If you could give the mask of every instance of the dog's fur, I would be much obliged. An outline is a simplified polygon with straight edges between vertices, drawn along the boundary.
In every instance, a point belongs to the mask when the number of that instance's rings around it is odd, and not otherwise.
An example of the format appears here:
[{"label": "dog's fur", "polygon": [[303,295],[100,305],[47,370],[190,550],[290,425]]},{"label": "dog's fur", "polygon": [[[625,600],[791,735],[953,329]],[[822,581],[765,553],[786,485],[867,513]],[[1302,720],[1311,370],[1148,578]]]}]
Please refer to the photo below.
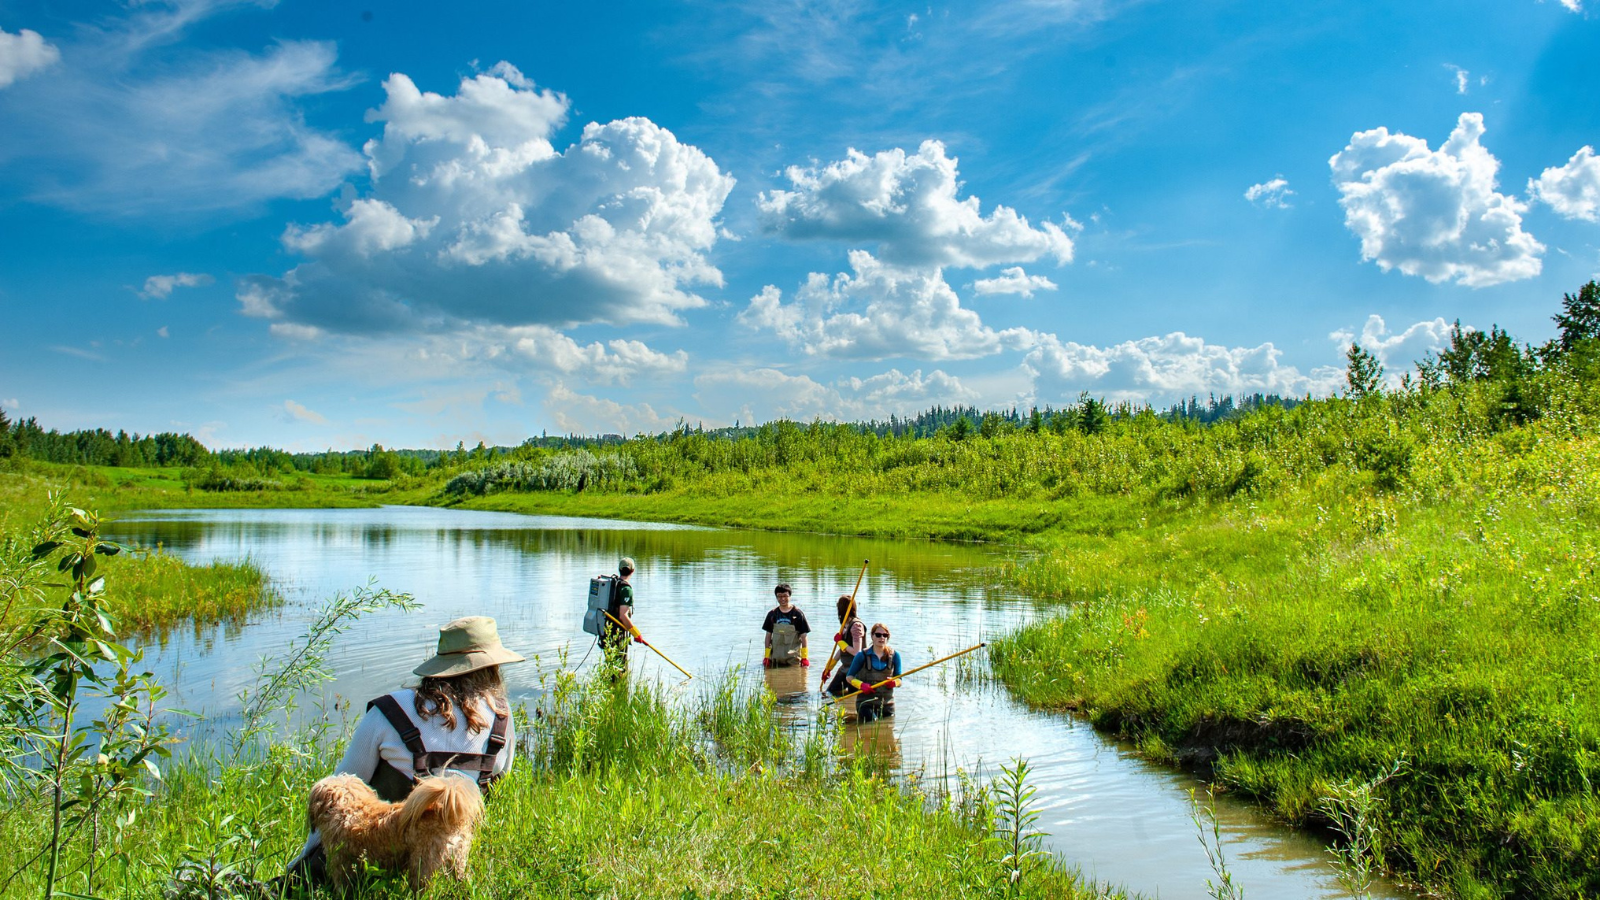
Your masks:
[{"label": "dog's fur", "polygon": [[336,890],[343,892],[359,878],[364,862],[391,871],[405,871],[412,889],[421,892],[436,873],[443,869],[458,879],[466,879],[468,856],[477,826],[483,814],[483,800],[475,781],[452,775],[421,778],[405,801],[391,804],[381,799],[367,783],[354,775],[335,775],[318,781],[311,789],[308,807],[309,824],[320,833],[327,857],[328,872]]}]

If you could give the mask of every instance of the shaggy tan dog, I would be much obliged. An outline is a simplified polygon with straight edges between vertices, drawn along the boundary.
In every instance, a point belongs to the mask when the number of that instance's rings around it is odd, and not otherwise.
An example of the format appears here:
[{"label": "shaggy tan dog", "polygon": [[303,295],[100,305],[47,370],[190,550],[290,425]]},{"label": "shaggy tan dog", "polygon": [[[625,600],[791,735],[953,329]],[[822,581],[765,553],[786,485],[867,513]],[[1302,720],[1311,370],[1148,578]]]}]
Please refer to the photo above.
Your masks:
[{"label": "shaggy tan dog", "polygon": [[408,798],[400,803],[384,802],[364,780],[352,775],[335,775],[318,781],[310,791],[308,814],[311,827],[319,831],[326,851],[328,871],[335,888],[342,892],[354,883],[366,863],[392,871],[406,871],[412,890],[421,892],[441,868],[462,881],[466,879],[468,857],[477,824],[483,815],[483,800],[475,781],[452,775],[421,778]]}]

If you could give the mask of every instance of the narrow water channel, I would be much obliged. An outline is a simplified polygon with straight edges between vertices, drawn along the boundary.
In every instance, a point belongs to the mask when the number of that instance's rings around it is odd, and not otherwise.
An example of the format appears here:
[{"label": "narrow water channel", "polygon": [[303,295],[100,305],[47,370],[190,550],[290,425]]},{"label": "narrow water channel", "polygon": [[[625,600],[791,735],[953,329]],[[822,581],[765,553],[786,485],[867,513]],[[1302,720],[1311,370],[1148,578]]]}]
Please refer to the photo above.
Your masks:
[{"label": "narrow water channel", "polygon": [[[324,597],[368,583],[413,594],[425,605],[417,612],[374,615],[358,622],[337,644],[333,693],[357,704],[402,684],[411,668],[431,653],[438,625],[464,614],[494,615],[507,645],[538,661],[505,669],[513,697],[534,697],[540,667],[596,662],[580,625],[590,576],[612,572],[621,554],[638,560],[636,621],[650,638],[695,674],[714,674],[736,666],[780,692],[785,716],[804,724],[817,703],[817,669],[762,675],[760,626],[777,581],[789,582],[825,646],[834,629],[833,600],[853,585],[863,559],[873,561],[858,597],[865,620],[888,623],[907,668],[1000,634],[1049,609],[989,582],[1000,551],[987,548],[411,507],[377,509],[160,511],[123,516],[108,537],[167,549],[190,561],[253,558],[288,598],[286,608],[237,623],[167,633],[148,650],[156,672],[175,688],[172,703],[224,724],[237,709],[236,694],[254,681],[254,662],[278,653],[303,631]],[[1047,846],[1090,877],[1164,900],[1204,900],[1212,873],[1189,815],[1189,792],[1203,786],[1179,772],[1143,761],[1070,716],[1031,711],[992,682],[961,678],[949,665],[907,681],[897,694],[898,715],[889,729],[873,725],[872,741],[902,769],[934,777],[959,768],[985,777],[1017,755],[1033,763]],[[1229,867],[1250,896],[1260,898],[1343,898],[1318,841],[1264,819],[1248,806],[1219,799],[1217,807]],[[637,673],[673,685],[682,677],[649,655],[635,654]],[[1406,896],[1381,885],[1374,897]]]}]

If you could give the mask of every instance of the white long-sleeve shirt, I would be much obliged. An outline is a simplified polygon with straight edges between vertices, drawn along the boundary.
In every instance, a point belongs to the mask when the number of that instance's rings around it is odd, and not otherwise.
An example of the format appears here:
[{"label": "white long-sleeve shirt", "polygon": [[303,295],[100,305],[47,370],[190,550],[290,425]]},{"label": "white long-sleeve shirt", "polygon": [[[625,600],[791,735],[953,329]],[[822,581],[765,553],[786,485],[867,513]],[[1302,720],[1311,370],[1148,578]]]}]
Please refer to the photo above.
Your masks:
[{"label": "white long-sleeve shirt", "polygon": [[[407,777],[413,777],[413,758],[395,729],[376,707],[365,712],[333,774],[353,774],[370,783],[380,761],[387,761]],[[420,718],[415,711],[415,689],[402,689],[392,693],[401,709],[419,730],[423,746],[430,752],[483,753],[489,729],[469,730],[465,714],[457,710],[455,729],[445,729],[442,717]],[[510,770],[515,754],[515,735],[512,726],[508,721],[505,746],[498,753],[491,773],[498,776]],[[313,829],[296,862],[320,843],[320,835]],[[486,722],[492,723],[495,714],[486,700],[480,700],[478,708]],[[476,780],[477,771],[456,770]]]}]

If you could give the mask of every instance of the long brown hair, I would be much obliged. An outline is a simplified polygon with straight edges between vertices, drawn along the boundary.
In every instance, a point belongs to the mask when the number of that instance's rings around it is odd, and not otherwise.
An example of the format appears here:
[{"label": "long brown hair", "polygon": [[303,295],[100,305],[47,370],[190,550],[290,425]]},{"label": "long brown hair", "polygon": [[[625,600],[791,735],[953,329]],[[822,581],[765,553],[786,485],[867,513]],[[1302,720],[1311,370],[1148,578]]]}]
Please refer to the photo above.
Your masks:
[{"label": "long brown hair", "polygon": [[836,603],[836,610],[842,624],[848,621],[845,617],[849,610],[852,618],[859,618],[859,608],[855,607],[852,595],[840,595]]},{"label": "long brown hair", "polygon": [[454,730],[457,724],[456,709],[464,713],[469,731],[480,731],[492,724],[484,717],[477,700],[485,700],[492,711],[498,715],[510,714],[506,691],[497,664],[454,676],[440,677],[424,677],[415,692],[414,707],[418,715],[425,719],[440,715],[447,730]]}]

